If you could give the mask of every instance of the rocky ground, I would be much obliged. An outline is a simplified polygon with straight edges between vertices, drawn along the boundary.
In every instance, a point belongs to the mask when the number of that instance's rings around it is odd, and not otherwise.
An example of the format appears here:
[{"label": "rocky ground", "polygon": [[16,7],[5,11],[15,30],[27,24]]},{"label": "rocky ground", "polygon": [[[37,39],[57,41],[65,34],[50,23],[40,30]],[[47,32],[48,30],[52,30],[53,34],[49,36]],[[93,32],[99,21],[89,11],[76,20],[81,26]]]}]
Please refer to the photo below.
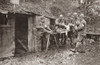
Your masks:
[{"label": "rocky ground", "polygon": [[89,43],[85,45],[85,51],[86,51],[85,53],[81,53],[77,54],[74,53],[69,50],[70,48],[67,47],[69,46],[65,46],[59,49],[55,48],[50,49],[47,53],[43,52],[37,53],[30,53],[22,57],[12,58],[7,59],[3,61],[0,61],[0,65],[100,65],[100,44],[98,43],[93,43],[91,44]]}]

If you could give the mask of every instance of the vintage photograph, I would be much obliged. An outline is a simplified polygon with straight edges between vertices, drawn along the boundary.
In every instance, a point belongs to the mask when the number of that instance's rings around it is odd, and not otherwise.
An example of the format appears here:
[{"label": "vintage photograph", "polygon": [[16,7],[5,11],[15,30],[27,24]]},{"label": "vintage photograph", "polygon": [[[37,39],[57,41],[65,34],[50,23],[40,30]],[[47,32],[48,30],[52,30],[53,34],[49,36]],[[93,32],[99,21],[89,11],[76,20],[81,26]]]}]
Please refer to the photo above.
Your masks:
[{"label": "vintage photograph", "polygon": [[100,65],[100,0],[0,0],[0,65]]}]

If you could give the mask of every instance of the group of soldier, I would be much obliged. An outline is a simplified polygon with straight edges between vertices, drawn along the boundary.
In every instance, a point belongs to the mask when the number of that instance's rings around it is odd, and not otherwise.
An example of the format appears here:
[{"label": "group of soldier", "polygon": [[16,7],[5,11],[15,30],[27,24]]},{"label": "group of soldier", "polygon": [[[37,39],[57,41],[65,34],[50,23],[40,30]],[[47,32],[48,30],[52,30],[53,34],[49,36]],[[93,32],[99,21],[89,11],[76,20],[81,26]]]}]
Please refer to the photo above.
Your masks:
[{"label": "group of soldier", "polygon": [[[59,45],[57,46],[61,46],[66,44],[69,43],[69,42],[66,41],[69,40],[70,40],[71,49],[72,48],[71,50],[73,51],[77,51],[75,52],[79,51],[78,47],[83,44],[83,40],[85,36],[86,28],[87,23],[86,22],[84,18],[84,14],[82,13],[77,13],[76,12],[68,14],[68,17],[64,17],[62,14],[60,15],[59,16],[55,21],[55,24],[52,26],[54,26],[54,30],[52,30],[50,26],[43,23],[45,22],[44,16],[41,16],[40,20],[41,24],[40,22],[40,27],[38,27],[42,29],[42,40],[45,36],[46,34],[47,38],[46,36],[47,39],[49,34],[50,35],[55,35],[57,44]],[[42,46],[44,43],[45,42],[42,42]]]}]

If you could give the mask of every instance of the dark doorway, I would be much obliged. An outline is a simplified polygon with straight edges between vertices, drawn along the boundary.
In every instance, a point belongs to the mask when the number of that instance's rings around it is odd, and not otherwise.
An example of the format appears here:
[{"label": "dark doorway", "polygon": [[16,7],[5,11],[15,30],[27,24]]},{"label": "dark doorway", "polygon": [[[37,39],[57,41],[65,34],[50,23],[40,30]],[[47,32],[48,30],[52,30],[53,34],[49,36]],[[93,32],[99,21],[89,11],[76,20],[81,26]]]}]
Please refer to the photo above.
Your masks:
[{"label": "dark doorway", "polygon": [[17,14],[16,13],[15,22],[15,54],[23,54],[27,52],[28,50],[28,16],[27,15]]},{"label": "dark doorway", "polygon": [[6,14],[4,14],[0,13],[0,25],[7,25],[7,21]]}]

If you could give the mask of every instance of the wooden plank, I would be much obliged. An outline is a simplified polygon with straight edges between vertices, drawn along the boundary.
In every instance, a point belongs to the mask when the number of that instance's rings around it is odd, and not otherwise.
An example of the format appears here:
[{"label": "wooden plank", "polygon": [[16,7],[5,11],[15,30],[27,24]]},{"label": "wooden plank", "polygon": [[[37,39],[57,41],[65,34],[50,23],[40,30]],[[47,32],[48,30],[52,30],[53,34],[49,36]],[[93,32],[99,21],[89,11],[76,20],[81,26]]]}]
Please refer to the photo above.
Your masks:
[{"label": "wooden plank", "polygon": [[12,17],[8,19],[8,23],[7,24],[9,25],[5,26],[7,25],[3,25],[1,28],[0,26],[0,58],[5,57],[14,56],[14,51],[15,47],[14,40],[14,29],[15,21],[13,16],[10,16]]},{"label": "wooden plank", "polygon": [[[35,27],[35,20],[36,22],[35,16],[30,16],[28,19],[28,44],[29,52],[35,52],[36,42],[37,39],[36,38],[35,32],[36,32]],[[36,33],[36,34],[37,34],[38,33]]]},{"label": "wooden plank", "polygon": [[[28,43],[29,51],[32,52],[40,52],[41,50],[41,43],[42,43],[41,39],[41,35],[39,31],[37,31],[36,27],[39,26],[40,20],[39,22],[39,18],[42,17],[37,15],[35,16],[30,16],[28,20]],[[46,22],[45,23],[46,25],[50,25],[50,20],[47,18],[45,18]],[[45,44],[45,46],[46,46],[46,45]]]},{"label": "wooden plank", "polygon": [[88,36],[88,34],[91,35],[100,35],[100,33],[86,33]]},{"label": "wooden plank", "polygon": [[0,36],[1,38],[0,42],[1,40],[2,42],[0,44],[1,45],[0,50],[0,59],[2,57],[13,56],[14,48],[13,39],[12,35],[11,28],[6,29],[8,28],[1,28],[4,29],[0,31],[1,33],[2,31],[2,36]]}]

